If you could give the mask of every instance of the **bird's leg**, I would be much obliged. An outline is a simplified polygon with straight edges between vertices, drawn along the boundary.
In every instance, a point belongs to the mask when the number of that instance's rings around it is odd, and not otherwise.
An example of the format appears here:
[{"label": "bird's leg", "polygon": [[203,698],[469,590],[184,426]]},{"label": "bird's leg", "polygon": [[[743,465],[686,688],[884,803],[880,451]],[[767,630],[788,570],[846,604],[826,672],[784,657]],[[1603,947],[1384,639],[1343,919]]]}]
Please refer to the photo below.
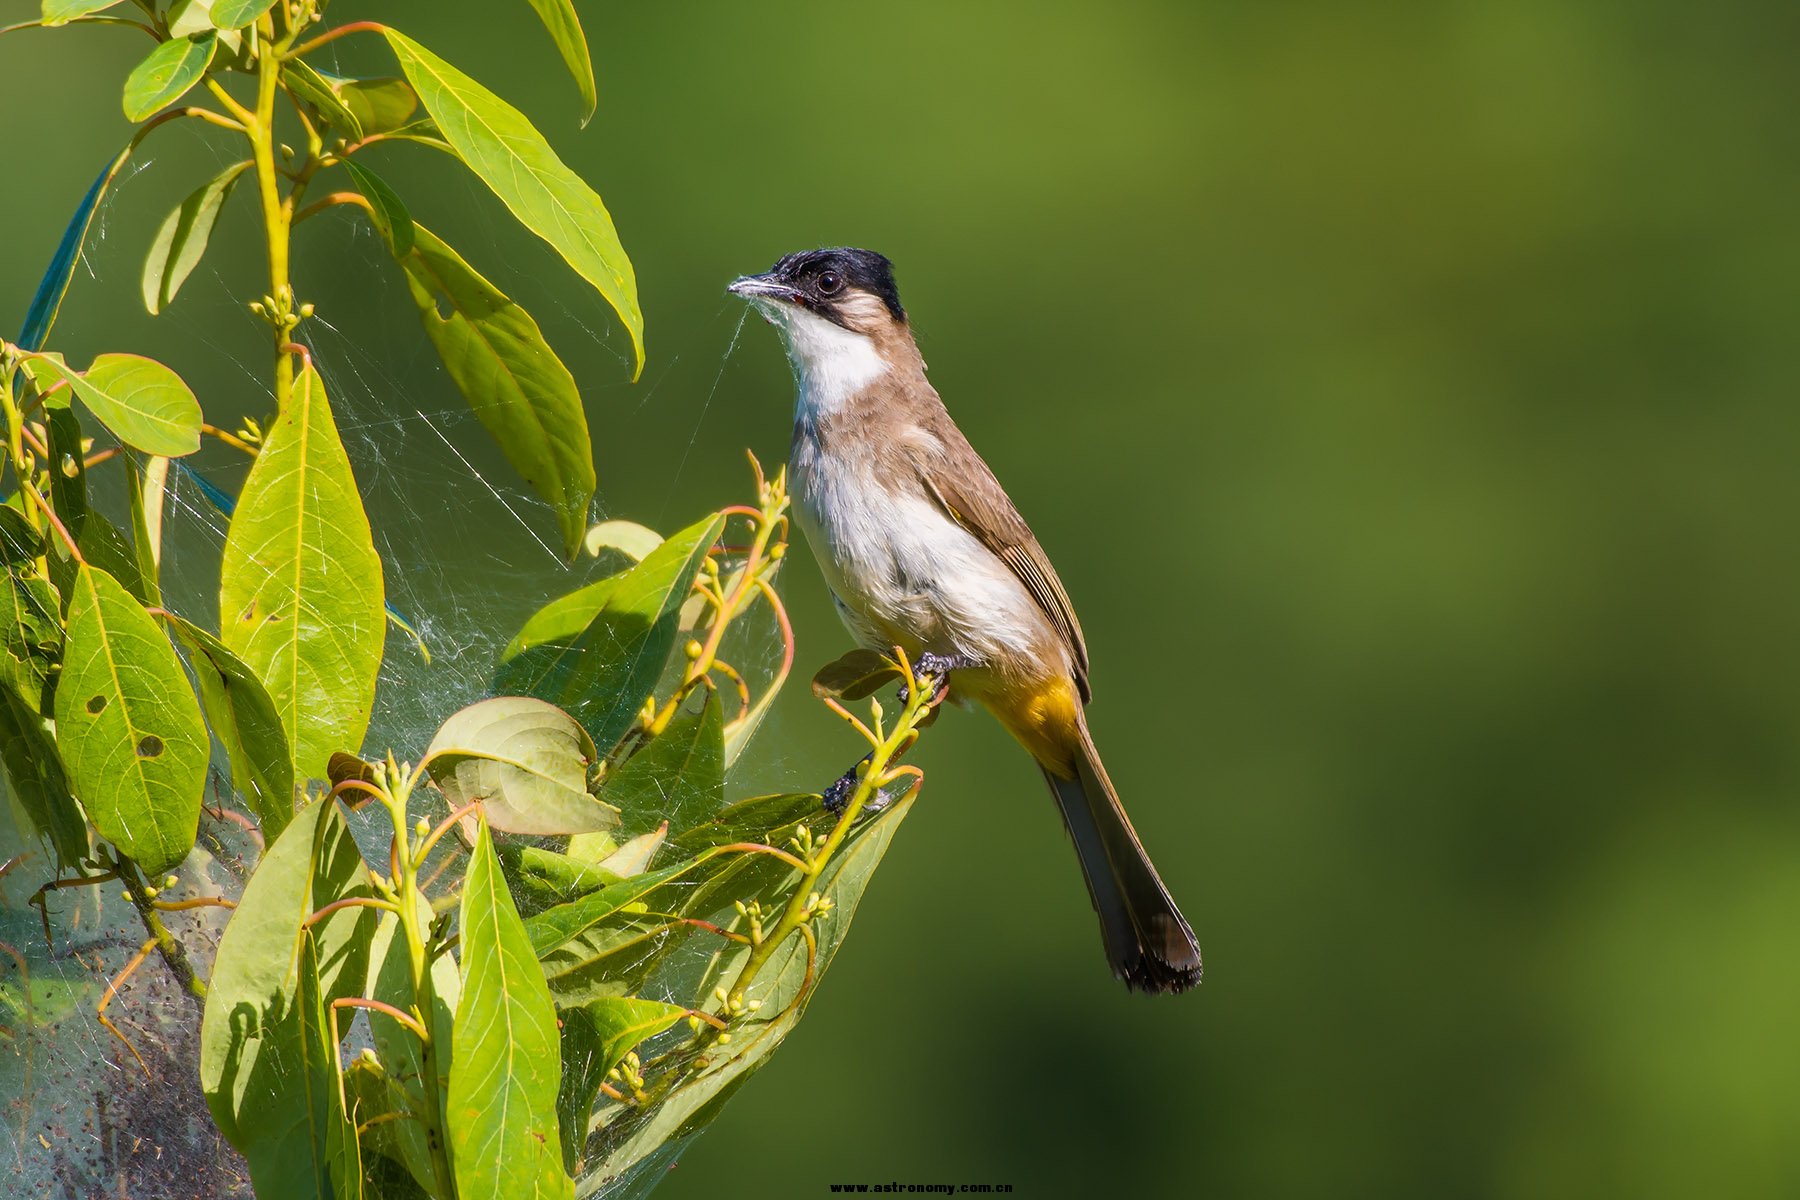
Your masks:
[{"label": "bird's leg", "polygon": [[[929,678],[933,683],[933,691],[930,701],[931,706],[940,705],[948,691],[951,671],[969,668],[979,665],[976,659],[962,655],[941,655],[926,651],[912,664],[914,676],[921,681]],[[910,689],[903,683],[897,693],[898,702],[904,707],[910,700]]]}]

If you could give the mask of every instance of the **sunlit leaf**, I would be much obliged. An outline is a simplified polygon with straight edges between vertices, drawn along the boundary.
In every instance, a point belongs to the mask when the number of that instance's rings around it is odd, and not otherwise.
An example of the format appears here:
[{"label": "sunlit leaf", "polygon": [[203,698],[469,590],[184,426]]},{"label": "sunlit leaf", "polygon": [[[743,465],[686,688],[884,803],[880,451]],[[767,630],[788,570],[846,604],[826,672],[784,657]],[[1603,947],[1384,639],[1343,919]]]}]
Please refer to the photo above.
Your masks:
[{"label": "sunlit leaf", "polygon": [[586,1135],[588,1119],[607,1073],[640,1043],[672,1027],[688,1013],[685,1008],[660,1002],[633,998],[601,998],[561,1011],[562,1027],[561,1046],[564,1075],[559,1100],[559,1122],[562,1127],[564,1164],[572,1171],[577,1169]]},{"label": "sunlit leaf", "polygon": [[[501,653],[501,663],[507,663],[527,649],[571,641],[583,632],[603,607],[624,574],[620,573],[583,586],[550,602],[528,619]],[[503,689],[507,674],[503,671],[501,676]]]},{"label": "sunlit leaf", "polygon": [[437,732],[423,760],[453,809],[481,800],[489,824],[506,832],[543,835],[570,834],[615,827],[619,819],[617,810],[592,798],[585,784],[596,750],[584,729],[570,715],[552,705],[530,697],[497,697],[466,707],[449,718]]},{"label": "sunlit leaf", "polygon": [[241,29],[249,25],[272,6],[274,0],[212,0],[210,12],[211,21],[218,29],[225,30]]},{"label": "sunlit leaf", "polygon": [[597,92],[589,49],[571,0],[529,0],[552,37],[561,56],[577,84],[583,103],[581,123],[585,128],[597,108]]},{"label": "sunlit leaf", "polygon": [[147,310],[154,315],[167,306],[203,256],[221,208],[239,177],[251,164],[246,161],[231,166],[189,196],[164,219],[146,259],[142,281],[142,292]]},{"label": "sunlit leaf", "polygon": [[166,872],[184,859],[194,843],[210,748],[197,701],[171,645],[149,613],[109,575],[85,565],[75,575],[69,610],[63,672],[56,695],[57,744],[67,768],[70,785],[99,832],[153,876]]},{"label": "sunlit leaf", "polygon": [[[598,866],[622,879],[643,873],[649,869],[650,864],[667,839],[671,823],[666,819],[661,821],[656,829],[631,838],[599,861]],[[574,842],[572,838],[570,851],[574,853]]]},{"label": "sunlit leaf", "polygon": [[125,116],[132,122],[142,121],[187,92],[204,74],[216,49],[217,37],[211,32],[191,38],[177,37],[161,43],[132,70],[125,83],[123,102]]},{"label": "sunlit leaf", "polygon": [[503,669],[503,679],[510,688],[554,701],[583,723],[604,755],[633,724],[661,675],[676,638],[680,608],[707,553],[723,529],[723,518],[714,514],[673,535],[622,578],[582,634],[570,642],[533,649],[520,654]]},{"label": "sunlit leaf", "polygon": [[[319,1054],[307,1048],[310,1028],[300,987],[302,922],[310,914],[336,900],[371,894],[366,869],[334,801],[322,800],[299,813],[262,856],[221,938],[209,984],[201,1030],[199,1074],[209,1107],[222,1133],[247,1159],[258,1200],[297,1196],[318,1197],[330,1157],[310,1079]],[[363,994],[376,910],[357,905],[338,910],[310,926],[317,948],[318,994],[323,1007],[338,998]]]},{"label": "sunlit leaf", "polygon": [[41,7],[43,23],[46,27],[60,26],[75,18],[105,9],[122,1],[120,0],[43,0]]},{"label": "sunlit leaf", "polygon": [[367,728],[381,656],[384,631],[382,574],[366,515],[319,376],[309,365],[296,378],[288,411],[278,414],[246,479],[227,534],[221,568],[221,641],[261,676],[282,719],[298,779],[323,777],[329,755],[337,749],[357,749]]},{"label": "sunlit leaf", "polygon": [[506,1197],[510,1200],[572,1200],[574,1184],[562,1167],[556,1105],[561,1075],[556,1014],[544,979],[494,858],[491,835],[483,820],[468,866],[461,899],[462,992],[456,1011],[456,1054],[450,1070],[446,1120],[458,1194],[469,1197]]},{"label": "sunlit leaf", "polygon": [[633,341],[636,377],[643,365],[643,324],[634,272],[611,218],[598,194],[556,156],[546,141],[522,114],[464,73],[392,28],[384,30],[403,70],[445,139],[469,168],[486,183],[524,225],[545,240],[607,299],[623,321]]},{"label": "sunlit leaf", "polygon": [[400,77],[388,77],[361,79],[348,79],[321,73],[343,104],[356,119],[365,136],[389,133],[404,126],[416,111],[418,100],[410,85]]},{"label": "sunlit leaf", "polygon": [[346,159],[342,164],[356,185],[358,190],[371,204],[370,215],[382,237],[396,256],[403,257],[412,251],[415,235],[413,221],[406,206],[387,184],[372,172],[355,161]]},{"label": "sunlit leaf", "polygon": [[85,237],[101,198],[130,153],[129,147],[110,160],[95,179],[73,212],[49,264],[35,291],[16,343],[21,348],[28,351],[41,350],[52,327],[79,260]]},{"label": "sunlit leaf", "polygon": [[0,682],[11,687],[16,694],[34,712],[44,712],[43,694],[60,659],[63,639],[60,598],[54,586],[38,570],[33,558],[8,563],[0,580]]},{"label": "sunlit leaf", "polygon": [[590,555],[598,557],[604,549],[616,549],[634,561],[640,561],[656,548],[664,540],[655,531],[635,522],[615,519],[597,523],[588,529],[584,539],[584,545]]},{"label": "sunlit leaf", "polygon": [[515,469],[555,510],[565,554],[572,558],[580,543],[596,482],[588,426],[573,375],[550,348],[535,321],[423,226],[415,226],[414,245],[401,261],[427,333],[451,377]]},{"label": "sunlit leaf", "polygon": [[715,692],[705,688],[700,710],[678,712],[665,729],[609,775],[600,796],[619,809],[628,825],[641,829],[666,819],[676,831],[686,829],[713,816],[723,806],[723,737],[721,707]]},{"label": "sunlit leaf", "polygon": [[293,765],[279,713],[258,675],[210,633],[171,614],[168,621],[187,648],[203,707],[212,730],[226,750],[234,784],[256,814],[266,839],[278,836],[293,816],[295,788]]},{"label": "sunlit leaf", "polygon": [[692,871],[695,867],[690,860],[662,869],[625,879],[569,903],[556,906],[527,920],[525,927],[535,952],[542,956],[614,914],[638,903],[659,887]]},{"label": "sunlit leaf", "polygon": [[181,456],[198,450],[202,417],[200,407],[192,392],[174,371],[154,360],[135,354],[100,354],[85,372],[74,372],[57,355],[37,355],[28,360],[28,367],[42,381],[47,375],[66,382],[94,415],[123,443],[153,455]]},{"label": "sunlit leaf", "polygon": [[359,141],[365,136],[360,120],[344,101],[328,80],[303,60],[291,59],[284,64],[283,79],[290,91],[299,99],[313,105],[327,122],[341,131],[352,141]]},{"label": "sunlit leaf", "polygon": [[873,650],[859,648],[848,652],[819,670],[811,683],[814,696],[850,701],[862,699],[872,694],[887,683],[901,678],[900,669],[885,656]]},{"label": "sunlit leaf", "polygon": [[51,735],[40,715],[9,686],[0,687],[0,758],[14,797],[37,833],[49,842],[60,867],[72,868],[90,852],[86,820],[70,790],[64,766]]}]

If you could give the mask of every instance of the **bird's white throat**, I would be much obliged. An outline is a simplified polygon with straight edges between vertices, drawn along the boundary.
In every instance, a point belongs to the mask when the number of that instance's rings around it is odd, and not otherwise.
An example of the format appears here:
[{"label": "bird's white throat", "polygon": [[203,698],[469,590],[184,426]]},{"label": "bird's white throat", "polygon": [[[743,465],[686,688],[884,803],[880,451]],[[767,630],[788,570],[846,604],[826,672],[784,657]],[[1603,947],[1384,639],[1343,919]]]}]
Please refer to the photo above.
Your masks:
[{"label": "bird's white throat", "polygon": [[842,327],[826,319],[790,303],[759,301],[758,306],[782,332],[797,383],[796,417],[828,417],[889,368],[871,338]]}]

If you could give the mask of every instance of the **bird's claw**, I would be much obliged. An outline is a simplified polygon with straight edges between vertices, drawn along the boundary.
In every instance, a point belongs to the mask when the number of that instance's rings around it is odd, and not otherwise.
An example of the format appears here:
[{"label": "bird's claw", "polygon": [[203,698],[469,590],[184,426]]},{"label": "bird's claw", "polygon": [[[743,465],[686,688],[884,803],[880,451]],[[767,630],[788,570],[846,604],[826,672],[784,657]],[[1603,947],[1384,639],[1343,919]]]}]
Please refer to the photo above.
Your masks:
[{"label": "bird's claw", "polygon": [[[932,680],[933,690],[927,706],[935,707],[944,700],[948,692],[951,672],[974,665],[972,661],[959,656],[937,654],[926,651],[912,664],[914,680],[922,681]],[[910,687],[902,683],[897,692],[897,699],[902,708],[911,701]]]}]

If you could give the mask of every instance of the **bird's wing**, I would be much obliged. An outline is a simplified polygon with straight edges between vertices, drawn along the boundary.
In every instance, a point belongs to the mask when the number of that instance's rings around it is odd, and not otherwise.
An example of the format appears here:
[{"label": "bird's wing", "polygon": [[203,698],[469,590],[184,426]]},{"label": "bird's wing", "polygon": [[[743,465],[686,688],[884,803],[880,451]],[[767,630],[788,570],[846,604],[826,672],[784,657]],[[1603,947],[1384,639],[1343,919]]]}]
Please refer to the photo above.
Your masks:
[{"label": "bird's wing", "polygon": [[1043,549],[984,461],[960,436],[944,439],[940,454],[914,457],[922,483],[948,516],[994,552],[1020,580],[1071,649],[1076,683],[1084,703],[1091,698],[1088,657],[1083,634],[1071,602]]}]

